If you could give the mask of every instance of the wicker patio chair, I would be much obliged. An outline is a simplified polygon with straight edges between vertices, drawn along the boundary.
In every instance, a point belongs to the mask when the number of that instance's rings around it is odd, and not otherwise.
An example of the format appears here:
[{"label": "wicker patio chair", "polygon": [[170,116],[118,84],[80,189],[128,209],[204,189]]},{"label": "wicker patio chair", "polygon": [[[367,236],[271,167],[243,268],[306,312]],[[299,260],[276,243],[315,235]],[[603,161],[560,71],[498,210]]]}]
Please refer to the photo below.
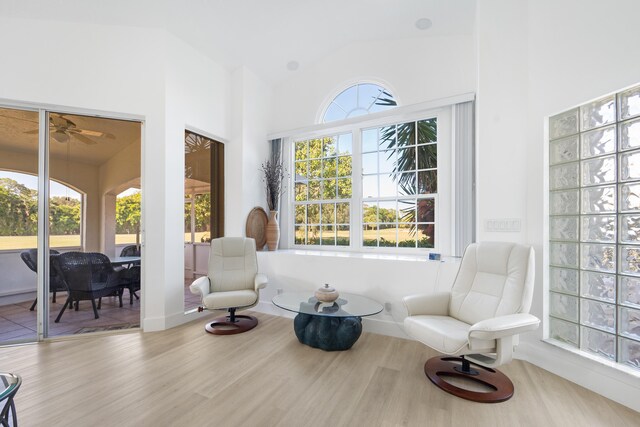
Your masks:
[{"label": "wicker patio chair", "polygon": [[[51,265],[50,270],[50,279],[49,290],[53,295],[52,302],[56,303],[56,293],[68,291],[66,285]],[[20,256],[23,261],[27,266],[30,269],[37,274],[37,249],[28,249],[30,250],[23,251]],[[59,255],[59,251],[51,249],[49,253],[53,256]],[[37,297],[30,307],[30,311],[34,310],[37,303]]]},{"label": "wicker patio chair", "polygon": [[[121,272],[121,286],[124,288],[129,290],[130,301],[130,305],[132,305],[134,296],[139,301],[139,297],[137,294],[141,287],[141,272],[139,263],[137,264],[131,265],[126,269]],[[123,248],[120,255],[122,257],[141,256],[140,245],[130,245]]]},{"label": "wicker patio chair", "polygon": [[[101,308],[102,297],[115,296],[119,298],[120,307],[122,307],[122,288],[120,284],[120,274],[113,267],[110,260],[106,255],[100,253],[66,252],[54,258],[54,265],[58,272],[64,280],[68,288],[68,298],[54,322],[58,323],[66,308],[73,306],[74,301],[78,310],[78,302],[84,300],[90,300],[94,311],[95,319],[99,318],[97,310]],[[95,299],[99,299],[96,309]]]}]

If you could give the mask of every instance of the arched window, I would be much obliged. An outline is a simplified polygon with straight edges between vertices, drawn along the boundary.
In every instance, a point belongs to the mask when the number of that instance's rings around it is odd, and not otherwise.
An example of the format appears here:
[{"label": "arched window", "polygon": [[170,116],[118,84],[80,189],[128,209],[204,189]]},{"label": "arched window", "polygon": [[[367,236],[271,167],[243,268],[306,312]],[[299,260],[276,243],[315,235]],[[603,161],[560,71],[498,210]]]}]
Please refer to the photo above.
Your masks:
[{"label": "arched window", "polygon": [[336,96],[326,109],[323,115],[322,121],[323,123],[355,117],[386,110],[396,107],[397,103],[394,96],[385,88],[376,84],[368,83],[359,83],[346,89]]}]

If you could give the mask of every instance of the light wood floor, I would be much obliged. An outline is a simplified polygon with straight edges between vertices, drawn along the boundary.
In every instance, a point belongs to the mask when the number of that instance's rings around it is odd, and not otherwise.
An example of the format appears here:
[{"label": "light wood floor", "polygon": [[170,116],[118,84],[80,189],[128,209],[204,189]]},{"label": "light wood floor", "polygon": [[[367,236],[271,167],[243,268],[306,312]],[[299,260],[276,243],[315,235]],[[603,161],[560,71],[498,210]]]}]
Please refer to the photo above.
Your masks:
[{"label": "light wood floor", "polygon": [[640,425],[640,414],[525,362],[516,361],[502,368],[515,384],[515,396],[507,402],[490,405],[469,402],[446,394],[431,384],[423,374],[423,364],[434,352],[413,341],[365,333],[350,351],[342,352],[325,352],[299,344],[292,330],[292,320],[256,313],[261,322],[254,330],[236,336],[212,336],[204,331],[204,321],[199,321],[166,331],[146,334],[137,332],[79,338],[56,342],[0,349],[0,370],[22,374],[23,384],[16,398],[20,426],[335,426],[621,426]]}]

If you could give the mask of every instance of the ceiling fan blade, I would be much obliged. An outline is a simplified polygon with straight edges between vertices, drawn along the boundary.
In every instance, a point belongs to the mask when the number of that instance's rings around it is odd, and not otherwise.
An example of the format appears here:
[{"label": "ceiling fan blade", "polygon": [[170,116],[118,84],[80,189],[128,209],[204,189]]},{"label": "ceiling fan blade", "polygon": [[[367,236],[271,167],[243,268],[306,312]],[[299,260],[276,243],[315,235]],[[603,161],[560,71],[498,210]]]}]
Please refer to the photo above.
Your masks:
[{"label": "ceiling fan blade", "polygon": [[97,144],[97,142],[89,138],[88,138],[77,132],[73,132],[74,137],[80,141],[84,143],[89,145],[93,145]]},{"label": "ceiling fan blade", "polygon": [[9,116],[0,114],[0,117],[5,118],[11,120],[19,120],[28,122],[33,123],[38,123],[38,121],[37,120],[25,119],[25,118]]}]

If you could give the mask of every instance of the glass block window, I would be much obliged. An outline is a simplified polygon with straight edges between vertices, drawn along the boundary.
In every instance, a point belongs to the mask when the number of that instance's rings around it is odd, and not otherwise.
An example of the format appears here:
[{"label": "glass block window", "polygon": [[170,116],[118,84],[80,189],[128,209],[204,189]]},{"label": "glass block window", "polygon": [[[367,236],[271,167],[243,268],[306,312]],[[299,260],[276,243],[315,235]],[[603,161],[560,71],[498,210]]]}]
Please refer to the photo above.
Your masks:
[{"label": "glass block window", "polygon": [[295,245],[328,246],[350,246],[350,209],[352,194],[352,133],[346,133],[337,135],[298,141],[294,141],[294,173],[294,241]]},{"label": "glass block window", "polygon": [[549,118],[549,313],[550,337],[602,358],[640,370],[640,85],[597,100]]},{"label": "glass block window", "polygon": [[428,119],[363,130],[361,134],[362,146],[362,246],[369,247],[433,248],[435,243],[435,212],[438,187],[437,160],[437,119]]},{"label": "glass block window", "polygon": [[360,83],[347,88],[335,97],[324,112],[322,119],[323,123],[350,118],[387,110],[396,107],[397,103],[391,92],[381,86],[370,83]]}]

